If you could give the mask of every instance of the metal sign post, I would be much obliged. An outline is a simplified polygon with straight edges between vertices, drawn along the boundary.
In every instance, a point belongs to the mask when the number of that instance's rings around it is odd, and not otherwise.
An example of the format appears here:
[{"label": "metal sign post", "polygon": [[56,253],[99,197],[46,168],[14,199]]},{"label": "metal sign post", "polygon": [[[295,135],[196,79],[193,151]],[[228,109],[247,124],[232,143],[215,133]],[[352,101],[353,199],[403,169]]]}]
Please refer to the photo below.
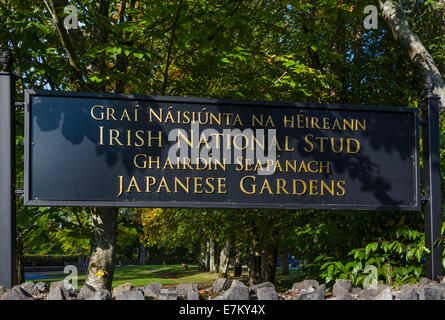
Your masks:
[{"label": "metal sign post", "polygon": [[432,251],[427,257],[426,262],[426,277],[435,280],[439,280],[438,277],[443,277],[442,256],[442,248],[435,242],[440,238],[442,222],[441,213],[441,184],[440,161],[440,143],[439,120],[439,96],[433,94],[434,84],[430,78],[426,84],[426,94],[423,105],[423,118],[425,121],[425,126],[423,129],[423,150],[424,172],[424,188],[426,195],[426,201],[424,207],[424,217],[425,239],[426,247]]},{"label": "metal sign post", "polygon": [[15,82],[14,77],[10,70],[12,62],[10,51],[4,51],[0,58],[0,154],[1,158],[0,165],[0,286],[11,287],[17,283],[16,261],[16,251],[15,246],[16,236],[15,213],[15,197],[14,193],[15,185],[15,109],[13,99],[15,88],[14,89]]}]

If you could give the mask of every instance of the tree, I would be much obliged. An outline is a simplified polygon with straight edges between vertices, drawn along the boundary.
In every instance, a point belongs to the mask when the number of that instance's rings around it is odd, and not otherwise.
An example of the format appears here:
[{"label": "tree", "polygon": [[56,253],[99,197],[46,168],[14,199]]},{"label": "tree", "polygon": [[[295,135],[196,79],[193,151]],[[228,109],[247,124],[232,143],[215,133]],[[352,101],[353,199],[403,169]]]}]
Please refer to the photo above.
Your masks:
[{"label": "tree", "polygon": [[[429,77],[434,81],[435,87],[433,92],[439,96],[442,106],[445,106],[445,85],[438,67],[431,55],[425,47],[420,39],[415,32],[412,31],[407,20],[403,7],[399,2],[387,0],[386,2],[378,1],[381,13],[392,33],[394,38],[406,52],[415,67],[421,73],[424,83]],[[442,11],[444,6],[442,2]],[[443,29],[443,20],[442,22],[442,31]]]},{"label": "tree", "polygon": [[[364,30],[363,25],[363,9],[369,2],[350,0],[283,1],[151,0],[116,0],[74,1],[61,0],[29,1],[12,0],[0,2],[0,46],[12,46],[17,76],[17,99],[22,100],[24,88],[60,90],[214,97],[219,98],[358,104],[418,106],[421,100],[421,89],[424,78],[429,74],[434,74],[439,91],[441,86],[437,71],[442,73],[445,59],[443,5],[441,1],[411,1],[379,3],[381,15],[387,22],[388,28],[383,25],[377,30]],[[369,234],[380,234],[391,223],[397,224],[401,215],[374,214],[364,217],[349,212],[249,210],[179,209],[155,209],[144,209],[141,215],[145,244],[162,248],[167,253],[181,246],[194,253],[194,248],[202,248],[202,267],[210,267],[210,242],[214,242],[212,264],[223,273],[226,260],[236,258],[239,273],[240,261],[247,261],[251,283],[273,279],[277,254],[288,252],[312,261],[320,254],[343,259],[351,249],[370,240]],[[87,215],[95,230],[87,237],[93,246],[88,282],[98,287],[110,287],[117,239],[118,210],[96,208]],[[20,234],[24,236],[38,218],[48,213],[34,209],[25,212],[19,202],[18,209]],[[63,24],[66,4],[75,5],[78,11],[78,29],[66,29]],[[19,119],[17,144],[19,183],[23,180],[23,123]],[[48,218],[48,222],[58,219],[57,215],[68,221],[76,212],[68,210],[56,210]],[[140,231],[121,221],[119,231],[128,227],[129,241]],[[81,225],[64,224],[65,231],[58,234],[67,238],[70,232]],[[418,216],[411,216],[410,228],[419,229]],[[24,246],[32,248],[31,241],[23,241]],[[85,216],[90,211],[81,209],[81,215]],[[227,243],[232,248],[227,256]]]}]

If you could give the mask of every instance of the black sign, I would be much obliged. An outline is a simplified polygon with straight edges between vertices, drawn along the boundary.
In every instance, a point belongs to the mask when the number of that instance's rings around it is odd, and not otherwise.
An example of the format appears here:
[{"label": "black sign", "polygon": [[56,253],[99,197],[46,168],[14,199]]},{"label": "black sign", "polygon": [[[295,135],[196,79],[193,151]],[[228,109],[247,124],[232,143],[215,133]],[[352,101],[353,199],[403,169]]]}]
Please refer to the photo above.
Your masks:
[{"label": "black sign", "polygon": [[417,109],[412,108],[236,101],[195,98],[55,92],[26,90],[25,205],[41,206],[193,207],[291,208],[312,209],[362,209],[419,210],[419,202]]}]

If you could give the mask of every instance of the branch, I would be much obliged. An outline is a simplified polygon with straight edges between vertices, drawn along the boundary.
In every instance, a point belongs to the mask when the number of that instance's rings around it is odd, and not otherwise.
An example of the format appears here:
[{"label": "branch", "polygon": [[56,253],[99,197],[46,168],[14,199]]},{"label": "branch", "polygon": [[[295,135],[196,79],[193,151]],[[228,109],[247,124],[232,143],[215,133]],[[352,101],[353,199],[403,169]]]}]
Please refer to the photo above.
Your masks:
[{"label": "branch", "polygon": [[165,94],[167,88],[168,80],[168,73],[171,61],[171,53],[175,35],[176,30],[178,21],[179,20],[180,12],[182,8],[182,1],[181,1],[177,9],[176,13],[175,20],[172,27],[170,40],[169,41],[168,53],[167,58],[166,65],[163,76],[162,95],[166,95]]},{"label": "branch", "polygon": [[428,77],[432,78],[435,84],[434,92],[440,96],[441,103],[445,108],[445,85],[439,70],[432,57],[424,46],[419,37],[411,30],[402,7],[400,3],[388,0],[384,4],[382,0],[378,0],[381,13],[384,19],[392,32],[394,38],[407,52],[411,61],[417,69],[421,72],[424,83]]},{"label": "branch", "polygon": [[[123,51],[117,58],[117,62],[116,64],[117,68],[121,73],[126,74],[128,69],[129,61],[128,57]],[[121,78],[117,80],[115,90],[116,93],[125,93],[126,79]],[[127,1],[125,0],[121,2],[121,10],[119,19],[119,23],[125,23],[125,17]],[[134,9],[136,4],[136,0],[130,0],[130,10]],[[132,22],[133,18],[132,14],[130,13],[127,18],[127,22]],[[125,40],[124,34],[122,34],[123,43],[126,44],[128,41]]]},{"label": "branch", "polygon": [[79,225],[81,230],[84,231],[84,225],[82,223],[78,213],[77,208],[73,208],[73,213],[75,214],[76,218],[77,221]]},{"label": "branch", "polygon": [[66,30],[64,27],[63,22],[58,15],[56,9],[55,0],[50,0],[50,4],[48,4],[47,0],[44,0],[46,6],[52,17],[54,23],[58,32],[62,45],[64,48],[69,60],[70,65],[73,71],[73,75],[72,79],[80,88],[84,88],[85,84],[83,80],[83,74],[79,65],[77,61],[77,55],[75,50],[69,38]]}]

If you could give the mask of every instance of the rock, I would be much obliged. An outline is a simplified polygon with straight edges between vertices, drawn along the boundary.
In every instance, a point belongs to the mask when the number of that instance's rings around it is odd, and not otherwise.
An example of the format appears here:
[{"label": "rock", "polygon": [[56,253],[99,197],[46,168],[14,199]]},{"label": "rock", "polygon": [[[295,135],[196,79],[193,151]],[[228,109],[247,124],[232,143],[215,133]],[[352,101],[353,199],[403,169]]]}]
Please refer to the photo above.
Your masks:
[{"label": "rock", "polygon": [[[32,298],[32,296],[20,287],[22,286],[20,285],[15,285],[15,286],[11,288],[11,292],[13,292],[17,295],[15,296],[22,298],[19,300],[28,300],[28,298]],[[13,295],[10,296],[13,297]],[[15,301],[15,298],[14,299]]]},{"label": "rock", "polygon": [[51,287],[47,296],[47,300],[66,300],[66,297],[63,291],[60,287],[56,286],[57,287]]},{"label": "rock", "polygon": [[379,293],[378,289],[376,288],[366,288],[368,289],[363,289],[360,294],[360,300],[374,300],[374,299]]},{"label": "rock", "polygon": [[135,290],[127,290],[119,291],[121,292],[117,295],[116,300],[145,300],[143,291],[137,289]]},{"label": "rock", "polygon": [[87,284],[85,284],[80,290],[77,299],[80,300],[108,300],[112,299],[112,297],[111,292],[105,289],[97,289]]},{"label": "rock", "polygon": [[35,300],[34,298],[30,297],[28,297],[18,290],[9,290],[1,296],[1,300]]},{"label": "rock", "polygon": [[322,285],[317,286],[319,287],[313,288],[311,285],[311,289],[308,289],[305,293],[303,289],[300,294],[297,298],[297,300],[325,300],[325,296],[324,296],[326,285],[324,284]]},{"label": "rock", "polygon": [[198,290],[197,285],[196,283],[181,283],[176,287],[176,291],[178,295],[178,297],[182,298],[186,298],[188,294],[188,290],[193,290],[197,291]]},{"label": "rock", "polygon": [[278,300],[278,296],[276,292],[274,287],[266,286],[256,289],[258,300]]},{"label": "rock", "polygon": [[93,287],[87,284],[84,284],[81,288],[78,295],[78,300],[88,300],[88,299],[96,294],[96,289]]},{"label": "rock", "polygon": [[336,300],[353,300],[352,292],[353,288],[353,285],[351,280],[341,279],[337,279],[333,287],[333,295],[335,296]]},{"label": "rock", "polygon": [[6,293],[10,291],[10,289],[6,287],[2,286],[0,286],[0,300],[2,296]]},{"label": "rock", "polygon": [[178,296],[177,292],[176,292],[175,288],[169,287],[171,288],[162,288],[160,292],[159,299],[160,300],[177,300]]},{"label": "rock", "polygon": [[441,293],[441,296],[444,301],[445,299],[445,282],[444,284],[443,282],[439,284],[440,289]]},{"label": "rock", "polygon": [[77,291],[68,281],[64,280],[60,281],[50,283],[50,287],[48,295],[47,300],[64,300],[77,297]]},{"label": "rock", "polygon": [[292,289],[295,293],[299,294],[304,293],[308,293],[314,291],[317,287],[318,289],[319,285],[318,281],[314,280],[304,280],[304,281],[296,283],[293,284]]},{"label": "rock", "polygon": [[187,290],[187,300],[199,300],[199,294],[197,290],[196,290],[191,289]]},{"label": "rock", "polygon": [[227,290],[229,287],[229,282],[227,278],[219,278],[215,280],[213,284],[213,288],[212,292],[214,293],[218,293]]},{"label": "rock", "polygon": [[419,287],[423,287],[431,284],[438,284],[438,282],[432,280],[427,278],[423,278],[419,281],[418,285]]},{"label": "rock", "polygon": [[225,292],[221,295],[213,299],[214,300],[249,300],[249,288],[246,286],[241,282],[237,280],[233,280],[230,288]]},{"label": "rock", "polygon": [[97,291],[93,294],[93,295],[86,299],[84,300],[110,300],[112,299],[112,295],[111,292],[105,289],[101,289]]},{"label": "rock", "polygon": [[160,292],[159,299],[160,300],[169,300],[167,299],[168,297],[168,288],[162,288]]},{"label": "rock", "polygon": [[360,295],[362,290],[361,288],[354,288],[356,287],[352,288],[351,293],[353,295]]},{"label": "rock", "polygon": [[415,286],[407,284],[406,284],[402,286],[400,290],[400,294],[399,299],[402,300],[418,300],[418,296],[417,291]]},{"label": "rock", "polygon": [[352,289],[352,286],[350,292],[347,288],[349,287],[344,287],[339,285],[336,289],[334,284],[334,292],[335,300],[353,300],[353,297],[351,293]]},{"label": "rock", "polygon": [[344,295],[345,293],[346,292],[350,294],[352,290],[353,286],[352,282],[351,280],[341,279],[337,279],[333,287],[333,295],[337,297],[341,295]]},{"label": "rock", "polygon": [[438,284],[433,282],[429,284],[422,287],[418,288],[417,292],[419,297],[419,300],[441,300],[442,295],[441,292],[441,288]]},{"label": "rock", "polygon": [[38,289],[40,293],[48,293],[49,291],[49,287],[47,283],[43,282],[39,282],[35,284],[37,289]]},{"label": "rock", "polygon": [[390,287],[382,284],[378,284],[377,288],[370,288],[362,290],[360,294],[360,300],[393,300],[393,295],[391,290]]},{"label": "rock", "polygon": [[162,285],[158,283],[154,282],[153,282],[143,287],[139,287],[138,289],[142,290],[146,298],[159,298],[161,291]]},{"label": "rock", "polygon": [[291,291],[297,295],[296,300],[325,300],[325,295],[324,297],[326,285],[319,285],[318,281],[314,280],[304,280],[304,281],[293,284]]},{"label": "rock", "polygon": [[124,283],[126,284],[122,284],[114,288],[113,287],[112,294],[112,298],[115,299],[118,297],[121,292],[126,291],[131,291],[129,290],[133,289],[133,285],[130,283]]},{"label": "rock", "polygon": [[393,300],[393,294],[391,288],[389,286],[385,286],[387,287],[385,288],[379,293],[375,299],[376,300]]},{"label": "rock", "polygon": [[65,284],[61,287],[64,292],[64,294],[68,297],[73,298],[77,298],[78,292],[78,290],[77,289],[72,286],[74,285],[67,283],[69,282],[63,281]]},{"label": "rock", "polygon": [[250,287],[249,288],[250,292],[253,293],[257,293],[257,290],[261,288],[265,288],[267,287],[271,288],[275,290],[275,287],[273,283],[269,282],[262,282],[264,283],[257,284]]},{"label": "rock", "polygon": [[31,281],[29,281],[22,284],[18,285],[18,288],[28,297],[32,297],[36,299],[43,299],[44,297],[40,291],[37,287],[35,283]]},{"label": "rock", "polygon": [[246,286],[241,282],[237,280],[233,280],[231,286],[226,292],[227,296],[227,300],[249,300],[249,288]]},{"label": "rock", "polygon": [[162,286],[160,283],[154,282],[152,282],[148,284],[148,288],[149,286],[153,291],[159,295],[161,290]]}]

